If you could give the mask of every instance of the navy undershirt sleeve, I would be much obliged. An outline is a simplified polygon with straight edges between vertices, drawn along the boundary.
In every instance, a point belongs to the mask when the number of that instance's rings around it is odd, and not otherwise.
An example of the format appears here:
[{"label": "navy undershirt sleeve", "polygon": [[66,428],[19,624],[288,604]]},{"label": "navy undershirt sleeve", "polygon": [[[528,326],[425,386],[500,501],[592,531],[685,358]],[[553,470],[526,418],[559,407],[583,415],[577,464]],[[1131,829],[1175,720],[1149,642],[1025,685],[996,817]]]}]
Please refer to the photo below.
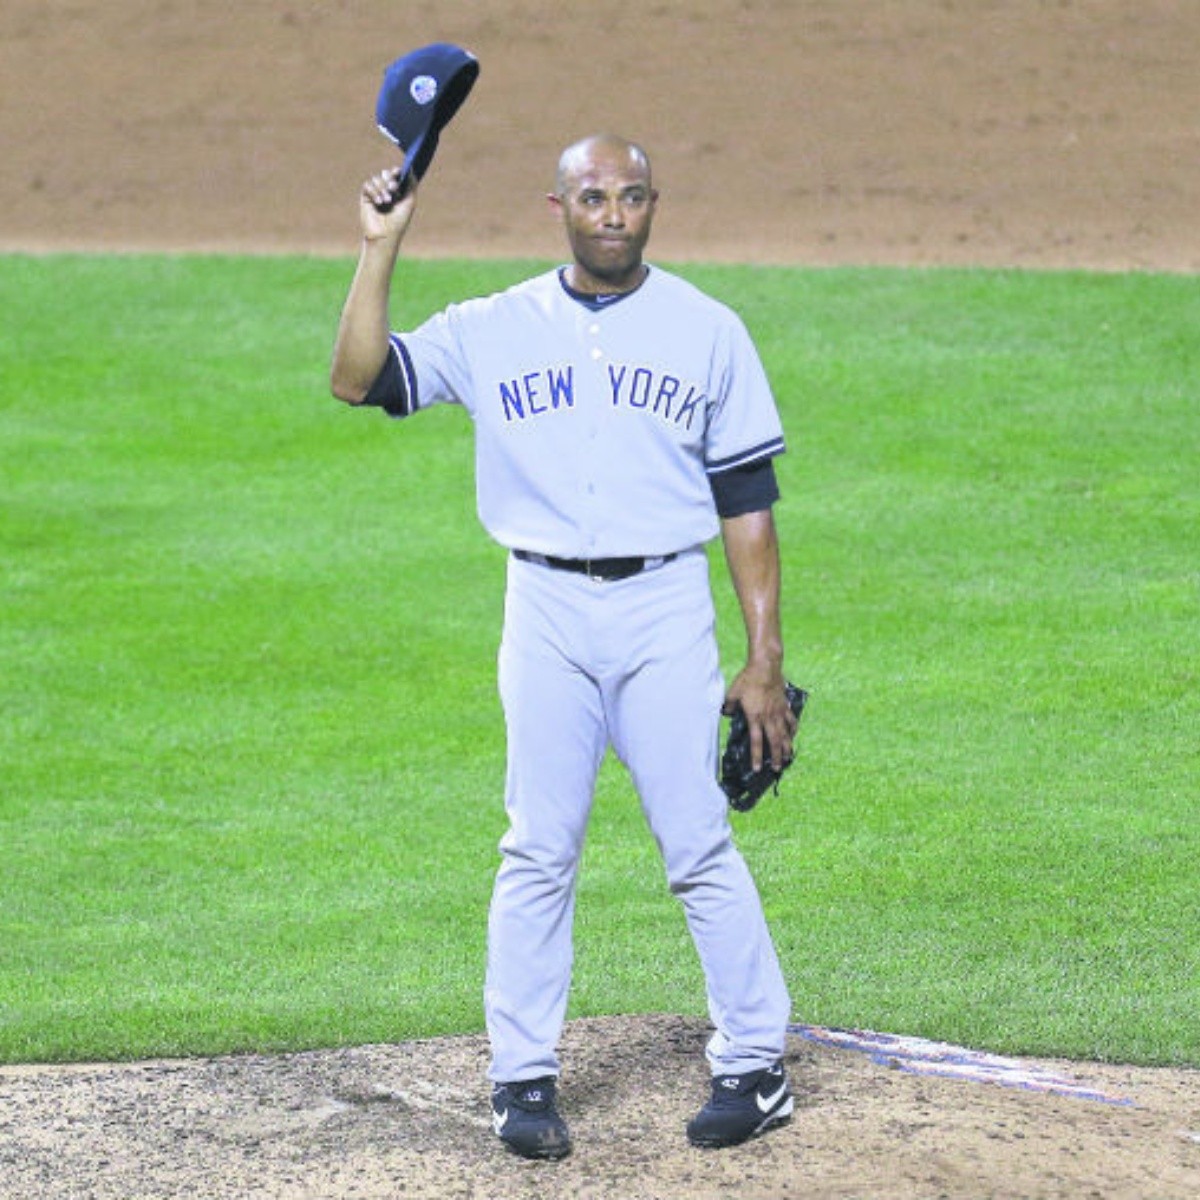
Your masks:
[{"label": "navy undershirt sleeve", "polygon": [[778,500],[780,495],[772,458],[766,458],[745,467],[710,475],[710,485],[719,516],[726,519],[769,508]]},{"label": "navy undershirt sleeve", "polygon": [[408,415],[411,410],[410,400],[403,370],[397,353],[394,347],[390,347],[382,368],[367,393],[362,403],[366,406],[380,407],[391,416],[399,417]]}]

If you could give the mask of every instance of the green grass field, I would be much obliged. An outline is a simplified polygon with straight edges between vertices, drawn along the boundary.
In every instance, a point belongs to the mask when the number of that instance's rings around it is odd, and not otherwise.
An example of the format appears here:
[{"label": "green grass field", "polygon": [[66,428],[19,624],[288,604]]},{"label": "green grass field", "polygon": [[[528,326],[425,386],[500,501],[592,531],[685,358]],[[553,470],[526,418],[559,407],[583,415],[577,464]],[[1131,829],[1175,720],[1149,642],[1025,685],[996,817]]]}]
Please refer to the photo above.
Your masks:
[{"label": "green grass field", "polygon": [[[480,1029],[485,912],[502,828],[502,729],[494,682],[504,560],[474,519],[469,421],[447,410],[402,423],[336,405],[326,387],[329,348],[352,263],[294,258],[0,257],[0,457],[0,1061],[92,1059],[373,1042]],[[1200,408],[1200,281],[1194,277],[1021,272],[692,268],[685,273],[744,313],[775,382],[791,448],[780,464],[789,674],[812,691],[797,764],[781,792],[735,824],[762,889],[801,1021],[921,1035],[1002,1051],[1200,1066],[1200,818]],[[573,1014],[704,1010],[700,971],[624,774],[606,763],[581,882]],[[406,263],[396,323],[528,274],[537,263]],[[737,669],[742,633],[719,553],[713,553],[726,664]]]}]

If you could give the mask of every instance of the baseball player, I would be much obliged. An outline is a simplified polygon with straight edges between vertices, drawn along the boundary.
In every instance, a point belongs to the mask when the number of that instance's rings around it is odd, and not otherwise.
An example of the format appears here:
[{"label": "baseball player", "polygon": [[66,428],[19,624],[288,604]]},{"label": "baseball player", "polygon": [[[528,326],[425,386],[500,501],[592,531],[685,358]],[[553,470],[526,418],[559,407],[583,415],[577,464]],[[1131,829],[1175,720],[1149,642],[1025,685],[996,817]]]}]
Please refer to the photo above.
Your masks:
[{"label": "baseball player", "polygon": [[[710,1098],[686,1128],[692,1144],[709,1147],[737,1144],[789,1119],[794,1105],[782,1061],[790,1002],[755,884],[732,838],[725,796],[715,780],[720,713],[740,703],[751,725],[754,764],[790,758],[795,722],[784,694],[779,555],[771,507],[778,495],[772,459],[785,449],[780,421],[763,368],[743,323],[727,308],[642,257],[658,201],[645,151],[622,138],[600,134],[565,149],[549,201],[565,231],[571,262],[498,294],[451,305],[408,333],[389,331],[389,297],[400,247],[416,207],[418,187],[395,200],[396,169],[367,179],[360,196],[361,252],[339,326],[330,377],[335,396],[403,419],[442,402],[463,406],[475,424],[477,512],[489,535],[510,551],[498,674],[507,733],[506,830],[489,916],[485,999],[495,1131],[509,1148],[529,1158],[562,1158],[572,1146],[557,1105],[558,1053],[571,975],[575,885],[599,765],[610,744],[629,771],[702,963],[713,1032],[706,1050],[713,1078]],[[720,533],[747,631],[748,659],[727,690],[720,673],[705,544]]]}]

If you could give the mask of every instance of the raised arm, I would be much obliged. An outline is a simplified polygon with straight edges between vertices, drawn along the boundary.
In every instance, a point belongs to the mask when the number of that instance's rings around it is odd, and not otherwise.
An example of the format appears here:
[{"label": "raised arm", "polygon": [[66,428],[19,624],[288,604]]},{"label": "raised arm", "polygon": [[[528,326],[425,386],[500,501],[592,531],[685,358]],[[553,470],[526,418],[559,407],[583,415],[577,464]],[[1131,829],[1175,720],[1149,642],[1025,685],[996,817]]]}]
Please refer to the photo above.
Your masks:
[{"label": "raised arm", "polygon": [[783,646],[780,615],[781,573],[777,533],[770,508],[722,520],[722,537],[726,558],[745,624],[747,639],[747,662],[728,689],[724,708],[728,714],[739,702],[745,714],[751,734],[752,764],[756,769],[767,756],[778,770],[791,756],[796,723],[788,705],[784,689]]},{"label": "raised arm", "polygon": [[389,324],[389,298],[393,274],[400,246],[415,211],[416,187],[412,185],[404,197],[385,211],[380,208],[389,206],[400,168],[385,170],[365,181],[361,190],[359,207],[362,242],[356,271],[342,312],[333,353],[330,378],[333,396],[350,404],[361,404],[384,364],[388,350]]}]

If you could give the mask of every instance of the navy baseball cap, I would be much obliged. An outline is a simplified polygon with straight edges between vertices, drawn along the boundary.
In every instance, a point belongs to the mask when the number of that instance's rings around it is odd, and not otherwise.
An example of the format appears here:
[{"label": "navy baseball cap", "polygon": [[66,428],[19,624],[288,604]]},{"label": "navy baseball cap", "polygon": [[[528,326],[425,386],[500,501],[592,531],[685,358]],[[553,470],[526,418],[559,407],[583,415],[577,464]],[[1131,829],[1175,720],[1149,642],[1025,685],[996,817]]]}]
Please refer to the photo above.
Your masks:
[{"label": "navy baseball cap", "polygon": [[479,73],[479,63],[471,53],[452,43],[435,43],[404,55],[386,68],[376,107],[376,121],[381,131],[406,153],[401,183],[411,175],[420,181],[435,155],[441,130],[449,123],[469,94]]}]

